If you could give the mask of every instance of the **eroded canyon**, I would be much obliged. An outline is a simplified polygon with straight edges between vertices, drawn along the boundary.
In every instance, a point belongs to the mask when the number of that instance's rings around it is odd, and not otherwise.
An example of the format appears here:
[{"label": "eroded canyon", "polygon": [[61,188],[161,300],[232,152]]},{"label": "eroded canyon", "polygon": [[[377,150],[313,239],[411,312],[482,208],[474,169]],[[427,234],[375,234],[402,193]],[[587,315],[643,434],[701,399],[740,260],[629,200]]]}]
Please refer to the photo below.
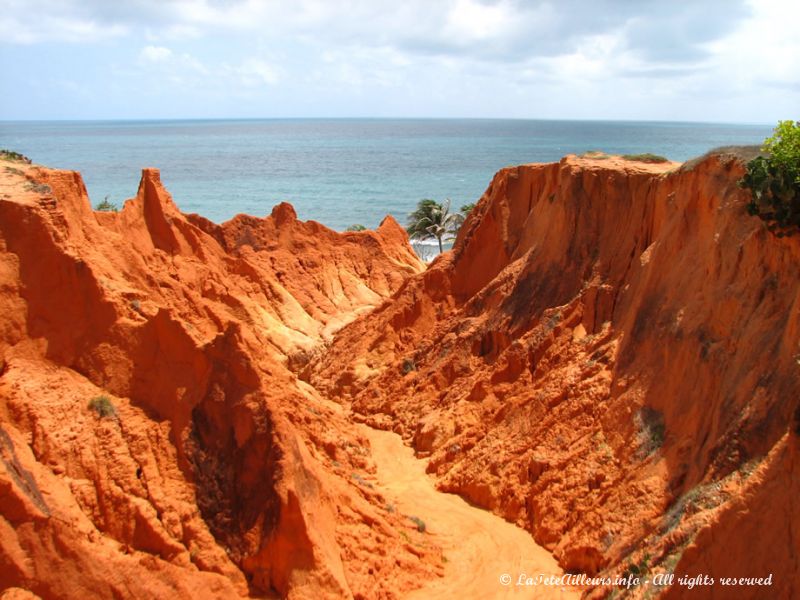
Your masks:
[{"label": "eroded canyon", "polygon": [[[221,225],[178,211],[155,169],[144,169],[138,192],[119,212],[93,212],[79,173],[3,161],[0,190],[0,588],[22,588],[42,598],[171,597],[404,598],[420,587],[446,598],[454,568],[453,519],[424,523],[402,498],[374,461],[368,427],[399,433],[412,447],[440,491],[461,495],[469,510],[493,512],[552,554],[550,571],[605,575],[669,572],[721,576],[774,576],[768,597],[791,598],[800,593],[798,516],[800,413],[800,245],[795,237],[779,239],[745,212],[746,194],[736,186],[744,167],[736,154],[722,151],[682,165],[569,156],[556,163],[517,166],[500,170],[458,234],[454,248],[426,267],[413,253],[404,230],[389,216],[376,231],[338,233],[312,221],[300,222],[290,204],[277,205],[266,218],[239,216]],[[599,586],[558,592],[590,597],[693,596],[687,588],[639,586],[628,591]],[[764,589],[705,589],[706,597],[761,598]],[[98,398],[109,402],[106,416],[88,405]],[[503,590],[494,578],[481,593]]]}]

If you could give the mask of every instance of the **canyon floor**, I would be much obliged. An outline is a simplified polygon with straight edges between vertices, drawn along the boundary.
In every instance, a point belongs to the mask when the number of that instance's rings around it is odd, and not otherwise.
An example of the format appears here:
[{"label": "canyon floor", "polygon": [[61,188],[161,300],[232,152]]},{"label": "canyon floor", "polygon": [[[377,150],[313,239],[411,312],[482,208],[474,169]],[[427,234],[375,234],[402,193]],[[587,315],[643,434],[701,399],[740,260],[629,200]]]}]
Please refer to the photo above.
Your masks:
[{"label": "canyon floor", "polygon": [[[221,225],[179,210],[154,168],[144,168],[137,193],[115,212],[93,210],[80,174],[12,160],[0,160],[0,583],[4,598],[256,598],[389,600],[411,598],[789,598],[800,596],[800,528],[800,386],[800,244],[797,237],[779,238],[746,210],[747,194],[737,185],[745,167],[739,150],[723,149],[686,163],[646,163],[598,154],[499,170],[461,228],[452,249],[425,266],[414,253],[405,230],[389,216],[375,231],[337,233],[314,221],[302,222],[286,202],[262,217],[240,215]],[[643,581],[632,588],[597,585],[583,589],[513,585],[521,575],[572,573],[601,578],[640,575]],[[723,587],[656,586],[654,575],[769,578],[770,583]]]},{"label": "canyon floor", "polygon": [[[447,560],[443,577],[407,595],[407,599],[444,598],[462,598],[466,600],[490,598],[579,598],[580,591],[556,586],[535,588],[515,585],[520,575],[560,575],[562,571],[550,553],[536,543],[526,531],[485,510],[471,505],[459,496],[438,491],[432,478],[425,472],[427,461],[418,459],[397,434],[364,427],[364,434],[369,439],[372,455],[377,467],[375,478],[376,485],[398,511],[421,519],[428,533],[441,548]],[[511,576],[510,583],[499,578],[504,575]]]}]

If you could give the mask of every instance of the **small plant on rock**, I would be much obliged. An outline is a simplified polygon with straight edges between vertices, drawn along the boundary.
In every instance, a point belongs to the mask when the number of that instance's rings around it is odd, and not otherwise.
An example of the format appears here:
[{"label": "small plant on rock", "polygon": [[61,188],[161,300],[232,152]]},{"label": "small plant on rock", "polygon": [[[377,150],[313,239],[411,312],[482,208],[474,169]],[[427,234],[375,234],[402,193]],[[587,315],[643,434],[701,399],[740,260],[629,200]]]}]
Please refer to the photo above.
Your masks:
[{"label": "small plant on rock", "polygon": [[747,207],[750,214],[759,217],[767,223],[767,228],[779,237],[792,235],[800,230],[800,121],[796,122],[789,120],[779,122],[774,131],[774,135],[765,140],[761,151],[767,154],[756,157],[747,164],[747,172],[741,180],[738,185],[751,191],[752,198]]},{"label": "small plant on rock", "polygon": [[670,161],[666,157],[650,153],[642,153],[640,154],[628,154],[622,155],[622,158],[626,160],[631,161],[649,163],[653,163],[655,164],[668,162]]},{"label": "small plant on rock", "polygon": [[647,574],[649,569],[648,565],[651,557],[649,553],[645,553],[640,559],[638,563],[630,562],[623,574],[623,578],[628,579],[635,577],[642,577]]},{"label": "small plant on rock", "polygon": [[110,212],[117,212],[118,210],[117,205],[109,201],[109,195],[105,196],[103,201],[99,202],[94,208],[95,211]]},{"label": "small plant on rock", "polygon": [[413,358],[406,358],[403,362],[402,367],[402,371],[404,375],[406,375],[411,372],[417,370],[417,366]]},{"label": "small plant on rock", "polygon": [[587,158],[597,160],[604,160],[610,158],[610,155],[602,151],[598,150],[589,150],[580,155],[581,158]]},{"label": "small plant on rock", "polygon": [[665,425],[664,418],[661,412],[649,406],[643,406],[636,414],[634,420],[637,427],[637,431],[638,453],[640,458],[644,458],[652,454],[661,448],[664,442],[665,436]]},{"label": "small plant on rock", "polygon": [[27,164],[31,164],[31,159],[30,159],[22,154],[17,152],[5,149],[0,149],[0,159],[15,162],[23,163]]},{"label": "small plant on rock", "polygon": [[423,520],[416,516],[409,516],[408,518],[416,525],[417,531],[421,533],[425,533],[426,529],[426,525]]},{"label": "small plant on rock", "polygon": [[100,418],[110,417],[115,419],[117,416],[117,411],[111,400],[106,395],[101,395],[91,399],[88,404],[88,408],[95,411]]},{"label": "small plant on rock", "polygon": [[49,185],[32,181],[29,181],[25,186],[25,190],[33,192],[37,194],[47,195],[52,194],[52,189]]}]

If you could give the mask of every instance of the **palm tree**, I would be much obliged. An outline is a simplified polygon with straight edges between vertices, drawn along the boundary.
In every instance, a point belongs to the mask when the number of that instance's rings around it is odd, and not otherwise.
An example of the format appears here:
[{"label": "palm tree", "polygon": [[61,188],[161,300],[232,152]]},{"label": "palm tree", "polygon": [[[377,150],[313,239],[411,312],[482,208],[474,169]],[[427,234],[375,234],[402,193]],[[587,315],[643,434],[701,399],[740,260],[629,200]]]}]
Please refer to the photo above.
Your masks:
[{"label": "palm tree", "polygon": [[443,239],[449,235],[451,240],[464,220],[464,215],[460,213],[450,213],[450,206],[451,202],[449,198],[442,205],[431,199],[423,199],[418,202],[416,210],[409,215],[407,231],[412,239],[425,239],[436,238],[438,242],[439,252],[443,253]]}]

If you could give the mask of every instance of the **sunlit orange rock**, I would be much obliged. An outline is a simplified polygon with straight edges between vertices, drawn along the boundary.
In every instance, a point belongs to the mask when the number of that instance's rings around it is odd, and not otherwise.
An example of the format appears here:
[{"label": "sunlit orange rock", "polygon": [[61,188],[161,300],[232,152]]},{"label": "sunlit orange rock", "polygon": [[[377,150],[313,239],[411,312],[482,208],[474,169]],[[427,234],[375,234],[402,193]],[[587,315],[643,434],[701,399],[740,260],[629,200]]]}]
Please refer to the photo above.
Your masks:
[{"label": "sunlit orange rock", "polygon": [[[171,597],[396,598],[443,573],[439,547],[407,543],[408,518],[387,509],[387,499],[364,478],[375,472],[368,441],[352,421],[400,432],[427,463],[441,490],[455,492],[530,531],[568,571],[613,576],[634,570],[692,576],[772,578],[770,587],[713,588],[717,598],[791,598],[798,595],[797,535],[798,439],[800,432],[800,245],[795,237],[779,239],[745,211],[746,193],[736,186],[744,167],[734,155],[714,153],[684,166],[568,156],[557,163],[515,166],[499,172],[461,230],[453,249],[425,268],[411,251],[405,231],[390,217],[375,231],[337,233],[317,223],[299,221],[290,204],[279,204],[264,218],[240,215],[221,225],[178,211],[155,169],[144,169],[138,193],[116,213],[94,212],[79,174],[8,162],[0,173],[0,567],[4,598]],[[693,596],[685,586],[673,585],[663,597]],[[587,597],[605,598],[612,590],[598,586]]]},{"label": "sunlit orange rock", "polygon": [[[293,598],[395,597],[441,571],[441,558],[434,544],[412,552],[399,533],[406,527],[401,516],[387,513],[383,497],[353,477],[373,470],[367,443],[339,409],[297,378],[290,366],[304,364],[342,326],[396,291],[407,276],[423,270],[402,229],[389,218],[375,231],[339,234],[313,222],[300,223],[289,205],[278,205],[266,219],[240,216],[221,226],[180,212],[161,183],[157,169],[144,169],[138,192],[118,213],[93,212],[79,174],[5,162],[0,177],[0,482],[0,589],[20,587],[44,598],[137,597],[141,598],[270,596]],[[89,403],[101,401],[110,407],[104,416]]]},{"label": "sunlit orange rock", "polygon": [[[632,564],[650,571],[706,572],[710,575],[775,576],[771,588],[739,588],[731,598],[792,597],[798,594],[797,533],[781,525],[800,518],[792,490],[797,488],[797,408],[800,398],[800,244],[796,238],[779,239],[746,213],[747,192],[738,188],[744,164],[730,154],[713,154],[684,165],[567,157],[557,163],[524,165],[500,170],[461,230],[452,252],[441,256],[375,311],[344,328],[308,371],[315,388],[352,405],[358,419],[402,433],[429,462],[442,490],[456,492],[526,528],[558,558],[563,569],[590,574],[621,574]],[[690,594],[686,588],[673,587],[670,597]]]}]

